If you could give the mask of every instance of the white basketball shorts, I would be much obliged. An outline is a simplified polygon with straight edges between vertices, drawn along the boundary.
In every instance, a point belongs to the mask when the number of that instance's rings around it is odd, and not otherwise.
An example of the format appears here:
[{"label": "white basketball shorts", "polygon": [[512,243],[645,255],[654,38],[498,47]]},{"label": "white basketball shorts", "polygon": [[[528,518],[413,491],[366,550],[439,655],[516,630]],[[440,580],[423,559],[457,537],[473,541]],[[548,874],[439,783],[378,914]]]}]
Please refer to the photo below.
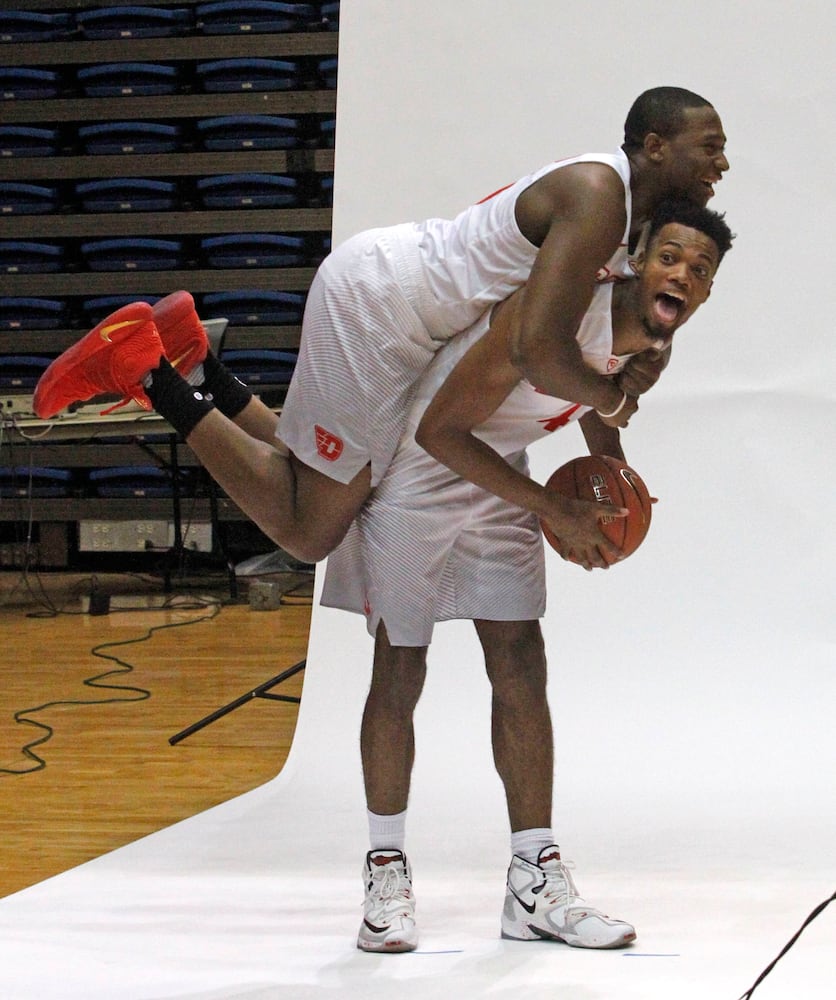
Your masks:
[{"label": "white basketball shorts", "polygon": [[499,621],[537,620],[544,614],[546,596],[543,539],[536,516],[510,504],[461,479],[454,487],[443,490],[443,501],[433,507],[424,500],[420,509],[370,498],[342,544],[328,557],[321,604],[366,615],[368,632],[374,636],[379,622],[384,621],[392,645],[429,646],[435,622],[456,619],[481,619]]},{"label": "white basketball shorts", "polygon": [[299,356],[276,434],[301,461],[337,481],[348,483],[369,462],[373,487],[383,475],[397,447],[413,395],[413,385],[442,343],[431,338],[411,303],[416,300],[411,261],[404,261],[394,230],[372,230],[361,233],[340,245],[321,265],[312,284],[306,304]]}]

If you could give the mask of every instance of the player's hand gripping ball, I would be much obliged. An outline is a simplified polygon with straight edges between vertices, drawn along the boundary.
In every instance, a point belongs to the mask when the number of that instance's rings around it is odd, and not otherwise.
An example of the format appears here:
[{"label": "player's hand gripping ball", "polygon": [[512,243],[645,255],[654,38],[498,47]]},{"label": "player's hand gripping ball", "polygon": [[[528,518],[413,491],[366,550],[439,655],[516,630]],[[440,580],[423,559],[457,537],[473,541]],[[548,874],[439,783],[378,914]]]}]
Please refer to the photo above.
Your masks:
[{"label": "player's hand gripping ball", "polygon": [[[613,457],[604,455],[588,455],[574,459],[557,469],[546,483],[546,489],[554,490],[572,498],[611,504],[628,510],[627,517],[605,517],[599,522],[603,533],[622,552],[622,558],[629,556],[637,549],[647,535],[651,520],[652,499],[641,477],[625,463]],[[557,538],[547,524],[541,522],[543,533],[548,543],[558,550]]]}]

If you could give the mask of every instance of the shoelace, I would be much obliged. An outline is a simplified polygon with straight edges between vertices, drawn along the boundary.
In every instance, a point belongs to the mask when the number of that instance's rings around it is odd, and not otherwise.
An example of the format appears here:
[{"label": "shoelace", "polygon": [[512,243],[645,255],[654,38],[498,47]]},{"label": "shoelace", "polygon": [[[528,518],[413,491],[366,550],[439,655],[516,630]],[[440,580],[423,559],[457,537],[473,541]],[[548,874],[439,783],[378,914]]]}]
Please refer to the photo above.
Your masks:
[{"label": "shoelace", "polygon": [[370,894],[379,912],[385,912],[409,900],[409,892],[406,884],[409,880],[401,875],[394,864],[385,866],[381,871],[375,873],[372,877],[370,888]]},{"label": "shoelace", "polygon": [[574,901],[580,901],[579,894],[569,869],[575,866],[570,862],[558,861],[553,868],[543,869],[546,884],[543,894],[544,898],[557,900],[559,904],[565,905],[567,908],[574,905]]}]

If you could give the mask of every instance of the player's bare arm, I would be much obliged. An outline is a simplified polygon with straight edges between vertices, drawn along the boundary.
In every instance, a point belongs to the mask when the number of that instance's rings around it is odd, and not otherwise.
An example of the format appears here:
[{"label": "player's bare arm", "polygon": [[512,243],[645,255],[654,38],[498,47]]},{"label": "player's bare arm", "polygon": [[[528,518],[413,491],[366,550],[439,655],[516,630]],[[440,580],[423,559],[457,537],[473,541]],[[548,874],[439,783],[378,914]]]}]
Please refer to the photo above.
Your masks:
[{"label": "player's bare arm", "polygon": [[622,392],[612,381],[590,370],[584,363],[575,335],[590,302],[598,272],[620,245],[626,221],[623,185],[615,170],[603,164],[582,163],[549,173],[530,187],[517,202],[517,219],[524,236],[540,247],[527,284],[522,291],[522,303],[512,330],[513,361],[523,376],[546,393],[592,406],[604,414],[616,410],[622,401]]},{"label": "player's bare arm", "polygon": [[590,454],[597,455],[608,455],[626,461],[620,439],[620,432],[618,428],[611,427],[604,423],[595,411],[588,411],[578,420]]},{"label": "player's bare arm", "polygon": [[519,305],[519,291],[495,310],[490,330],[472,346],[451,372],[427,408],[416,432],[416,441],[435,458],[469,481],[515,505],[531,511],[551,525],[565,543],[567,555],[571,550],[585,568],[608,566],[600,550],[614,557],[618,554],[599,529],[599,519],[604,516],[619,516],[621,508],[569,499],[551,491],[515,470],[492,448],[473,433],[501,404],[520,380],[520,374],[510,357],[511,315]]}]

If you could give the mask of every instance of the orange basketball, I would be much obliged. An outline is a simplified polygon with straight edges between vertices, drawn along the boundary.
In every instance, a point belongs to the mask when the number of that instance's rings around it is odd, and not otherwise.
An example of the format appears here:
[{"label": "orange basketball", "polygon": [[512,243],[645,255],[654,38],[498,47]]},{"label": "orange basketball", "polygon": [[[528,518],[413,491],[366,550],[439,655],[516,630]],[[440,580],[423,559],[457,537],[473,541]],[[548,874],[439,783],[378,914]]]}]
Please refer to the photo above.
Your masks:
[{"label": "orange basketball", "polygon": [[[569,497],[609,504],[628,509],[627,517],[604,518],[600,522],[601,530],[614,545],[619,548],[624,557],[631,555],[643,541],[650,527],[652,503],[649,493],[641,477],[625,463],[613,457],[604,455],[587,455],[572,460],[555,471],[546,483],[546,488],[555,490]],[[558,548],[556,536],[546,524],[540,523],[546,539],[552,547]]]}]

